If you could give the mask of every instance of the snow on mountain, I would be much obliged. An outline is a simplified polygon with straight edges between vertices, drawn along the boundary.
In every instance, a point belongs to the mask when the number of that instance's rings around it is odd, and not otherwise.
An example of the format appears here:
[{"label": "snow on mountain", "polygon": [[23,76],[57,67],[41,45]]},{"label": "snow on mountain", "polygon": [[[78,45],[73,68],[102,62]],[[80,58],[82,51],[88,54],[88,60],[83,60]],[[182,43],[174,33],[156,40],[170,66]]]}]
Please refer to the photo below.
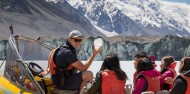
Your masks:
[{"label": "snow on mountain", "polygon": [[109,32],[110,33],[111,31],[111,35],[106,34],[108,35],[106,36],[111,36],[115,34],[124,35],[131,35],[135,36],[146,35],[163,35],[170,34],[178,36],[190,36],[190,5],[189,5],[182,3],[175,3],[159,0],[67,0],[71,6],[72,6],[79,10],[85,17],[89,19],[94,26],[97,27],[101,28],[103,30],[97,29],[103,32],[105,35],[105,31]]},{"label": "snow on mountain", "polygon": [[178,22],[179,24],[178,28],[177,26],[176,26],[179,30],[186,29],[189,33],[190,31],[190,5],[183,3],[178,3],[172,2],[174,3],[164,1],[162,2],[163,6],[162,8],[161,8],[164,14],[167,15],[168,15],[168,17],[172,18]]},{"label": "snow on mountain", "polygon": [[[7,39],[10,35],[9,26],[12,24],[14,28],[15,34],[21,35],[34,38],[43,37],[51,37],[56,38],[54,37],[61,38],[66,38],[71,30],[77,29],[77,30],[81,31],[83,35],[87,37],[90,36],[105,36],[96,29],[94,27],[87,18],[77,12],[75,8],[72,7],[69,3],[65,1],[49,0],[0,0],[0,40],[3,39]],[[57,2],[58,3],[53,3],[53,2]]]},{"label": "snow on mountain", "polygon": [[120,35],[116,33],[118,32],[109,32],[105,30],[104,30],[101,28],[95,25],[94,25],[97,30],[98,30],[105,35],[107,35],[107,37],[111,37],[113,36]]},{"label": "snow on mountain", "polygon": [[165,35],[170,34],[178,36],[190,36],[190,5],[182,3],[175,3],[159,0],[31,0],[0,0],[0,28],[2,35],[8,35],[7,30],[9,25],[12,23],[19,35],[21,34],[38,37],[39,36],[53,36],[64,37],[68,35],[68,31],[75,29],[78,29],[87,36],[103,36],[102,33],[107,36],[121,35],[132,36],[141,36],[152,35],[161,36]]}]

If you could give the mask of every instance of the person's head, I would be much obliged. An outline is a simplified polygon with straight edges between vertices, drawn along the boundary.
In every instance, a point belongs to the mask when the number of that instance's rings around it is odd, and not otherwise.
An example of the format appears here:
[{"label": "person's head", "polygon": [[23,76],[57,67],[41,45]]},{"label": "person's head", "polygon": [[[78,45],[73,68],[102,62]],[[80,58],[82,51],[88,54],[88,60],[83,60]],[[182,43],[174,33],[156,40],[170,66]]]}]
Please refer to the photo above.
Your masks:
[{"label": "person's head", "polygon": [[124,71],[122,71],[120,67],[120,63],[118,58],[116,54],[111,54],[107,56],[104,60],[101,67],[100,71],[107,70],[105,69],[111,70],[115,72],[116,72],[117,78],[120,80],[126,80],[127,78],[127,76]]},{"label": "person's head", "polygon": [[109,69],[109,70],[116,69],[120,69],[119,59],[118,58],[116,54],[111,54],[107,56],[104,60],[102,66],[102,70]]},{"label": "person's head", "polygon": [[146,52],[142,51],[142,52],[137,53],[135,56],[134,60],[135,60],[139,59],[137,58],[148,57]]},{"label": "person's head", "polygon": [[189,70],[190,70],[190,57],[183,57],[180,62],[179,69],[179,73],[183,73]]},{"label": "person's head", "polygon": [[161,70],[165,68],[168,68],[174,61],[174,60],[173,56],[164,56],[161,61],[161,66],[160,64]]},{"label": "person's head", "polygon": [[137,69],[136,65],[135,65],[137,60],[140,58],[147,57],[148,59],[147,53],[143,51],[142,52],[138,52],[135,56],[134,61],[134,65],[135,69]]},{"label": "person's head", "polygon": [[67,39],[71,45],[75,48],[79,47],[79,46],[82,41],[84,37],[81,33],[81,32],[77,30],[74,30],[69,33],[69,37]]},{"label": "person's head", "polygon": [[138,58],[135,63],[136,64],[134,64],[137,71],[138,72],[149,70],[154,69],[153,65],[149,58],[145,57],[140,57],[142,58]]}]

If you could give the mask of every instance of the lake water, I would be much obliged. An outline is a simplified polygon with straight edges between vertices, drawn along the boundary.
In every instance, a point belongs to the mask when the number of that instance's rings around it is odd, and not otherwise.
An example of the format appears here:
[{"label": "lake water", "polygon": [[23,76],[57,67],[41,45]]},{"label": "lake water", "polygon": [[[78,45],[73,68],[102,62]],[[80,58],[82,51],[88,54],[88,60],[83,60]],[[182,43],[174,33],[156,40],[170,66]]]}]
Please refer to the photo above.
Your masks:
[{"label": "lake water", "polygon": [[[132,84],[133,74],[135,71],[133,62],[135,61],[120,61],[120,63],[121,69],[125,71],[129,79],[127,82],[127,83]],[[101,65],[103,61],[95,61],[93,62],[92,63],[92,64],[89,68],[88,70],[92,71],[95,78],[96,73],[100,70]],[[37,63],[45,70],[47,67],[47,61],[32,61],[36,63]],[[4,70],[5,62],[2,67],[0,69],[0,75],[2,75]],[[160,70],[160,61],[156,61],[157,66],[156,69]],[[178,72],[179,65],[177,62],[176,71]],[[0,61],[0,66],[2,63],[2,61]],[[28,60],[27,62],[29,62]],[[47,77],[49,77],[48,75]]]}]

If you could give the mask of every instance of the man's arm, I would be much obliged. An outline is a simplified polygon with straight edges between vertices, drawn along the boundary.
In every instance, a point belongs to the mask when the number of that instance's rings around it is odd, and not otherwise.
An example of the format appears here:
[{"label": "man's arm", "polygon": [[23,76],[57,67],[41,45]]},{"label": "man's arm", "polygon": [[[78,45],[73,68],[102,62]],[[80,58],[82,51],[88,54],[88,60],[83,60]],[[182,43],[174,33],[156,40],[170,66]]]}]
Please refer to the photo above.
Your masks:
[{"label": "man's arm", "polygon": [[101,51],[101,46],[97,51],[95,48],[92,54],[87,61],[83,63],[79,60],[72,64],[72,66],[73,66],[79,70],[82,71],[86,71],[89,67],[97,54]]}]

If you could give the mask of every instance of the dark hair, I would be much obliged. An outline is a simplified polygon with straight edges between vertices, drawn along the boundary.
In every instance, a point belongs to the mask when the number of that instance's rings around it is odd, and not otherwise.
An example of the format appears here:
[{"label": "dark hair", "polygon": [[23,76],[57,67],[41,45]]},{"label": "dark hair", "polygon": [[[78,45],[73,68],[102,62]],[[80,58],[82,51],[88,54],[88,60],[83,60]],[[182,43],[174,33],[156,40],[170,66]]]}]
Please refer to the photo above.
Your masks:
[{"label": "dark hair", "polygon": [[114,71],[116,74],[118,79],[121,80],[126,80],[127,78],[127,77],[126,73],[122,70],[121,71],[120,64],[118,57],[117,58],[116,54],[111,54],[105,58],[102,64],[100,71],[102,71],[106,69],[108,69]]},{"label": "dark hair", "polygon": [[165,67],[166,68],[170,66],[172,62],[173,64],[174,60],[173,56],[165,56],[162,58],[165,64],[164,68]]},{"label": "dark hair", "polygon": [[136,59],[144,57],[148,57],[148,56],[146,52],[143,51],[138,53],[135,55],[135,58],[138,58]]},{"label": "dark hair", "polygon": [[153,64],[150,60],[150,59],[146,57],[142,57],[142,58],[137,59],[136,63],[137,61],[137,72],[139,72],[149,70],[154,69]]},{"label": "dark hair", "polygon": [[190,70],[190,57],[183,57],[180,62],[180,63],[184,63],[183,67],[179,70],[180,73],[184,73],[189,70]]}]

